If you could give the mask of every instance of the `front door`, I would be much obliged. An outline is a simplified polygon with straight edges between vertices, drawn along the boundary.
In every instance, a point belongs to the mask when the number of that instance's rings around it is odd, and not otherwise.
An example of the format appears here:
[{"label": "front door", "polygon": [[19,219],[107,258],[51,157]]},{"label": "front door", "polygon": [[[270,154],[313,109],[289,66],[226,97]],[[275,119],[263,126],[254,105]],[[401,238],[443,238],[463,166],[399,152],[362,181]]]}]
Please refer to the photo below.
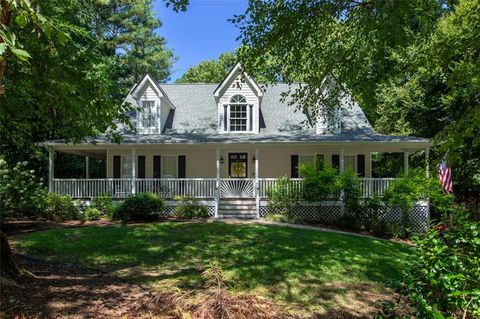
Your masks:
[{"label": "front door", "polygon": [[229,153],[229,160],[228,173],[230,178],[247,178],[248,174],[248,154],[246,153]]}]

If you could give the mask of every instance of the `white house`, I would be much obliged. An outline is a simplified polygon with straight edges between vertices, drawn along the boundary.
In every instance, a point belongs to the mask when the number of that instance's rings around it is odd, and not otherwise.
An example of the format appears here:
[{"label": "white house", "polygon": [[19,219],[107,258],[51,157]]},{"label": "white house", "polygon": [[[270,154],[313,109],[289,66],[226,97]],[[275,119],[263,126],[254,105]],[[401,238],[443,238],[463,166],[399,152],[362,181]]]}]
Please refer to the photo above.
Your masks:
[{"label": "white house", "polygon": [[[244,199],[241,204],[251,209],[253,216],[261,215],[267,188],[275,183],[275,178],[287,175],[301,183],[297,165],[306,162],[323,160],[325,164],[338,167],[340,171],[351,168],[361,177],[365,196],[384,190],[391,179],[372,179],[371,152],[405,152],[405,169],[408,170],[408,154],[423,149],[428,157],[430,143],[428,139],[416,137],[382,135],[374,131],[359,106],[345,93],[339,100],[338,109],[329,117],[320,116],[313,118],[306,112],[299,111],[287,102],[281,100],[281,93],[288,90],[288,85],[284,84],[262,87],[242,71],[241,65],[237,64],[220,84],[159,84],[148,74],[132,88],[125,100],[143,110],[128,114],[137,132],[131,131],[126,127],[120,128],[123,139],[121,144],[108,141],[104,135],[81,144],[67,144],[61,140],[45,142],[45,146],[50,150],[50,173],[49,186],[51,191],[69,194],[77,198],[89,198],[102,193],[108,193],[118,199],[134,193],[152,191],[168,198],[178,195],[187,195],[200,198],[211,207],[211,213],[220,216],[227,213],[223,208],[235,203],[228,199]],[[58,179],[53,176],[54,152],[62,152],[107,160],[107,176],[102,179],[90,179],[87,172],[85,179]]]}]

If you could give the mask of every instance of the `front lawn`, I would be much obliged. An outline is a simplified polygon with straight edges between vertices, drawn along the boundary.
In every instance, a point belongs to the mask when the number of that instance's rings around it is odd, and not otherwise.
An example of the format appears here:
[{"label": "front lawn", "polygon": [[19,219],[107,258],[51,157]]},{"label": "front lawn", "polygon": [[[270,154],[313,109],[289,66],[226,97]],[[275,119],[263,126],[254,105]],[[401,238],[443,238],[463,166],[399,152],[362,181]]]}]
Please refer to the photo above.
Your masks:
[{"label": "front lawn", "polygon": [[387,288],[392,281],[399,278],[404,261],[411,252],[410,248],[401,244],[347,235],[283,227],[251,224],[199,223],[174,223],[166,222],[140,225],[89,227],[70,229],[56,229],[28,234],[13,240],[14,247],[23,252],[59,261],[93,267],[99,267],[135,282],[145,284],[162,291],[171,289],[192,290],[201,293],[203,282],[201,274],[212,260],[218,260],[225,272],[229,289],[236,293],[251,293],[272,298],[281,304],[304,309],[309,312],[340,308],[371,306],[371,302],[392,294]]}]

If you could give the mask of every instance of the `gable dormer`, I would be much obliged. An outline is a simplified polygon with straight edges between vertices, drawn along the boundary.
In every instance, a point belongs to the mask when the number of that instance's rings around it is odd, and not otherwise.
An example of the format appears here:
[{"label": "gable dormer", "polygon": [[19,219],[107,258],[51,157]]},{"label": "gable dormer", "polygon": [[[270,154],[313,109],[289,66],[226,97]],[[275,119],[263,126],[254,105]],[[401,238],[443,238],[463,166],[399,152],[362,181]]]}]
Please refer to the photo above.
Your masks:
[{"label": "gable dormer", "polygon": [[350,97],[332,77],[326,77],[323,81],[319,90],[319,103],[317,104],[316,117],[316,134],[337,134],[342,133],[342,110]]},{"label": "gable dormer", "polygon": [[143,78],[130,94],[136,102],[137,109],[135,118],[136,124],[136,129],[138,134],[161,134],[165,126],[170,111],[174,109],[174,107],[167,95],[151,76],[147,74]]},{"label": "gable dormer", "polygon": [[216,89],[214,93],[215,101],[217,102],[218,130],[219,133],[259,133],[259,126],[260,110],[263,93],[261,89],[254,80],[243,71],[240,63],[237,63]]}]

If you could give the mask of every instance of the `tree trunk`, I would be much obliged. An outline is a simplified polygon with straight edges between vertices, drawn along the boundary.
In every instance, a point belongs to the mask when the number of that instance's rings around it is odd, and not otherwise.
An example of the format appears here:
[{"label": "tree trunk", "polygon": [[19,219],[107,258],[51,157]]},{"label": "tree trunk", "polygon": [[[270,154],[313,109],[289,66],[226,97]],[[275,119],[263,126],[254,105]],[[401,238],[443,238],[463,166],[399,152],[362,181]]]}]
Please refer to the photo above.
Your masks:
[{"label": "tree trunk", "polygon": [[0,251],[1,255],[0,256],[0,264],[1,276],[6,278],[13,279],[17,278],[21,274],[13,258],[11,250],[9,244],[8,239],[4,232],[0,231],[0,240],[1,244]]}]

